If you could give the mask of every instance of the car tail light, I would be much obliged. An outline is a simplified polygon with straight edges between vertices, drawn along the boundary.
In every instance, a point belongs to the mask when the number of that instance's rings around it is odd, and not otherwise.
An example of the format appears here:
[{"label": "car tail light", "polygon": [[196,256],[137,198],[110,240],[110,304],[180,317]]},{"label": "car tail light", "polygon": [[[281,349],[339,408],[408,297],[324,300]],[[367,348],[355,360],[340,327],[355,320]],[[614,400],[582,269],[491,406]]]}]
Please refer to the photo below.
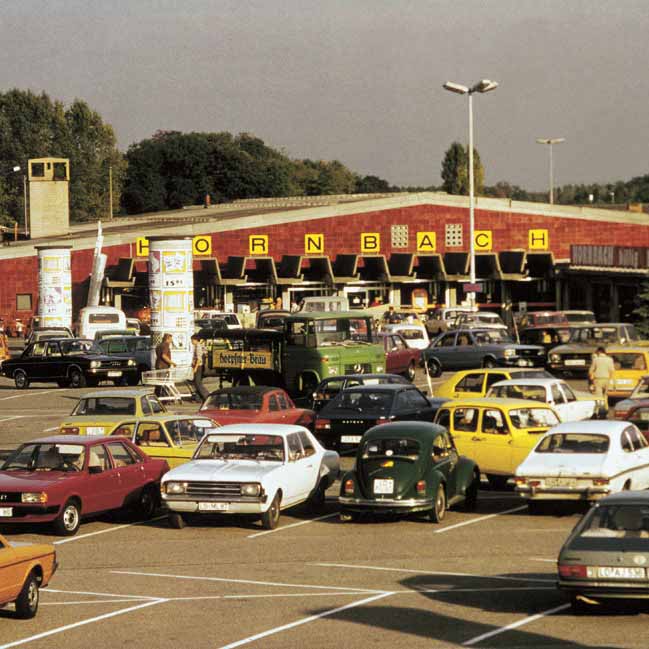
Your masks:
[{"label": "car tail light", "polygon": [[619,419],[623,420],[627,418],[628,412],[627,410],[616,410],[615,409],[614,414],[615,419]]},{"label": "car tail light", "polygon": [[537,479],[533,480],[528,480],[528,483],[530,487],[537,487],[541,485],[541,481]]},{"label": "car tail light", "polygon": [[317,430],[330,430],[331,428],[331,421],[327,419],[319,418],[316,419],[315,428]]},{"label": "car tail light", "polygon": [[583,565],[561,565],[561,563],[558,567],[559,576],[566,578],[587,578],[587,567]]},{"label": "car tail light", "polygon": [[344,493],[348,495],[352,495],[354,492],[354,481],[351,479],[349,479],[345,481],[344,486]]},{"label": "car tail light", "polygon": [[527,484],[527,478],[523,477],[515,477],[514,482],[515,480],[515,485],[520,486]]},{"label": "car tail light", "polygon": [[63,434],[74,435],[78,435],[79,433],[79,428],[77,427],[63,427],[60,432]]},{"label": "car tail light", "polygon": [[608,485],[610,481],[609,480],[608,478],[593,478],[593,485],[597,486],[601,486]]},{"label": "car tail light", "polygon": [[416,483],[416,490],[418,494],[422,494],[425,493],[426,489],[426,482],[423,480],[421,480]]}]

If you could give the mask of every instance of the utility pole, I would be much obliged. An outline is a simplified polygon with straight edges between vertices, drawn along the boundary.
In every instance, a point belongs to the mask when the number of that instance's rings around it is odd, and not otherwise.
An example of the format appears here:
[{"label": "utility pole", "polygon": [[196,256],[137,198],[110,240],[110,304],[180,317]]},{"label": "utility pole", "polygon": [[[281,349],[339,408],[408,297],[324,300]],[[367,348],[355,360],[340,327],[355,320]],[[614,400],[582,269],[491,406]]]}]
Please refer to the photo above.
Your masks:
[{"label": "utility pole", "polygon": [[112,221],[113,215],[113,208],[112,185],[112,167],[110,164],[108,169],[109,173],[109,219],[111,219]]}]

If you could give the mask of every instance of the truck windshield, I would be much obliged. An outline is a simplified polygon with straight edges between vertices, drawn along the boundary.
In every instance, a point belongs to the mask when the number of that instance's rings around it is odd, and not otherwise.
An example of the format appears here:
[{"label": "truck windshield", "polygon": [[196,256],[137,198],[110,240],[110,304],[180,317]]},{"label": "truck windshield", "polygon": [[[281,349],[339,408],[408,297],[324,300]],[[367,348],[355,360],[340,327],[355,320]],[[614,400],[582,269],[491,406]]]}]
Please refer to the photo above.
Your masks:
[{"label": "truck windshield", "polygon": [[351,342],[372,342],[372,332],[370,320],[366,318],[333,318],[329,319],[309,319],[290,321],[288,328],[288,344],[299,346],[314,346],[313,343],[319,347],[345,344]]}]

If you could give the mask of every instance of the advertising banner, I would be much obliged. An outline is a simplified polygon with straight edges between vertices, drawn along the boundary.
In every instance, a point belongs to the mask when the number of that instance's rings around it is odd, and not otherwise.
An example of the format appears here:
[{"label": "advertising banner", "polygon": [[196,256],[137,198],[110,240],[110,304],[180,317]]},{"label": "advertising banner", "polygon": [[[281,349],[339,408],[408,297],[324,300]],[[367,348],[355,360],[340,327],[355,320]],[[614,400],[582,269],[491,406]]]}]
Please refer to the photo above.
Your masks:
[{"label": "advertising banner", "polygon": [[38,306],[38,314],[41,318],[41,327],[72,327],[72,305],[70,251],[70,247],[37,247],[38,255],[38,289],[39,293]]}]

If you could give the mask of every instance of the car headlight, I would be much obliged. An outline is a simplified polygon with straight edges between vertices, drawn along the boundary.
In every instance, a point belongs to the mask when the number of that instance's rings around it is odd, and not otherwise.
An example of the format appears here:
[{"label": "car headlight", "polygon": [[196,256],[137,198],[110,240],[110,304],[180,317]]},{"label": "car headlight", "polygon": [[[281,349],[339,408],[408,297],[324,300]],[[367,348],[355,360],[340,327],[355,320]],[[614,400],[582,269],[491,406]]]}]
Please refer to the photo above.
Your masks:
[{"label": "car headlight", "polygon": [[516,350],[511,348],[508,348],[504,350],[504,355],[506,358],[510,358],[516,355]]},{"label": "car headlight", "polygon": [[384,370],[383,366],[379,365],[377,365],[376,370],[377,373],[382,373]]},{"label": "car headlight", "polygon": [[328,369],[328,374],[331,375],[336,375],[337,373],[337,368],[334,366],[329,366]]},{"label": "car headlight", "polygon": [[26,503],[46,503],[48,500],[48,496],[46,492],[26,492],[21,494],[21,502]]},{"label": "car headlight", "polygon": [[182,494],[186,493],[187,487],[187,482],[167,482],[164,484],[165,488],[165,492],[168,494]]},{"label": "car headlight", "polygon": [[558,363],[561,361],[561,357],[559,354],[553,353],[551,354],[550,355],[550,361],[553,363]]},{"label": "car headlight", "polygon": [[101,361],[96,360],[92,360],[90,364],[90,368],[95,369],[100,367],[101,365]]},{"label": "car headlight", "polygon": [[128,366],[136,366],[136,361],[132,359],[129,359],[127,363]]},{"label": "car headlight", "polygon": [[242,496],[246,496],[255,497],[261,495],[261,485],[257,483],[251,483],[247,484],[241,484],[240,491]]}]

